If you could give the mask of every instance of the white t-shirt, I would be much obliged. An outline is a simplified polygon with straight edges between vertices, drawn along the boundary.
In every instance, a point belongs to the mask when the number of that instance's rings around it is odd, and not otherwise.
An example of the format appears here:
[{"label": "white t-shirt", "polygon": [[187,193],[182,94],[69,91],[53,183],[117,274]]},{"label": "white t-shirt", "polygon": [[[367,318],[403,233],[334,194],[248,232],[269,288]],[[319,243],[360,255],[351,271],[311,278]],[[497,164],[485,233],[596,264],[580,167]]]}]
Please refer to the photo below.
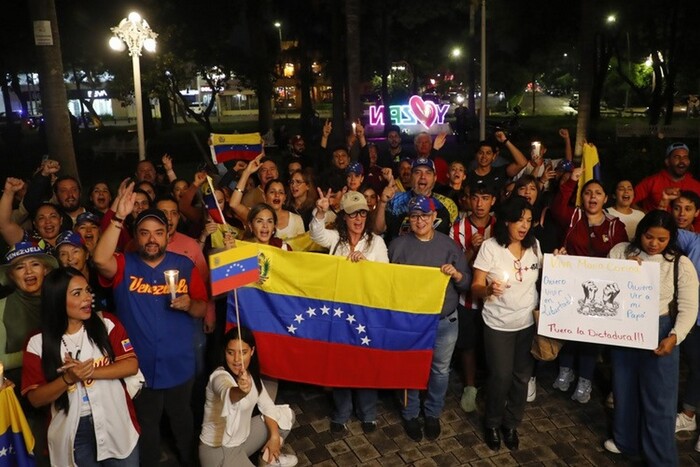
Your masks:
[{"label": "white t-shirt", "polygon": [[624,214],[618,211],[614,207],[610,207],[605,210],[610,214],[618,218],[624,223],[626,229],[627,235],[630,240],[634,237],[636,230],[638,224],[645,215],[644,211],[633,209],[631,214]]},{"label": "white t-shirt", "polygon": [[275,236],[280,239],[284,240],[295,237],[304,233],[305,229],[302,217],[295,213],[289,212],[289,220],[287,226],[283,229],[277,229]]},{"label": "white t-shirt", "polygon": [[505,273],[508,277],[508,288],[500,297],[490,296],[484,299],[483,314],[484,323],[494,330],[513,331],[524,329],[534,324],[533,310],[538,307],[538,294],[536,286],[543,260],[539,243],[525,251],[519,262],[507,248],[499,245],[494,237],[483,242],[476,259],[473,267],[498,278],[502,281]]}]

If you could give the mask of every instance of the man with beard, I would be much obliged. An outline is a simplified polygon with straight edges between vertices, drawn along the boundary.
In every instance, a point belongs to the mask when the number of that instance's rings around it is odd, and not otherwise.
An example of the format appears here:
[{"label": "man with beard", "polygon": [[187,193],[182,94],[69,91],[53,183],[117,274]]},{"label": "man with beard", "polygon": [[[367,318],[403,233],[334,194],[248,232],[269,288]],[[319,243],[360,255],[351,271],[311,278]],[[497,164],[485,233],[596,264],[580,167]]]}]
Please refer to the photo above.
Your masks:
[{"label": "man with beard", "polygon": [[54,195],[58,204],[66,215],[71,219],[73,224],[74,224],[78,216],[87,210],[80,204],[81,189],[78,180],[73,177],[65,174],[57,179],[53,186]]},{"label": "man with beard", "polygon": [[[660,207],[664,190],[671,188],[690,191],[700,194],[700,183],[689,173],[690,163],[689,149],[687,145],[677,141],[666,148],[665,169],[642,180],[634,189],[635,197],[634,204],[646,212]],[[692,223],[696,232],[700,231],[700,215]],[[660,209],[669,210],[668,206]]]},{"label": "man with beard", "polygon": [[[139,443],[141,465],[158,465],[160,458],[160,423],[163,412],[167,413],[170,426],[175,437],[181,464],[188,465],[193,462],[194,425],[190,402],[195,370],[195,354],[192,342],[196,319],[204,317],[208,298],[204,282],[190,258],[166,250],[168,243],[168,221],[164,213],[157,209],[146,209],[136,218],[134,230],[138,248],[135,253],[115,254],[119,233],[123,226],[123,221],[133,210],[135,199],[133,184],[129,184],[116,207],[115,214],[96,246],[93,261],[100,275],[101,284],[113,287],[117,315],[128,331],[146,381],[141,393],[134,401],[141,432]],[[165,271],[177,271],[176,298],[172,299],[170,289],[165,277]]]}]

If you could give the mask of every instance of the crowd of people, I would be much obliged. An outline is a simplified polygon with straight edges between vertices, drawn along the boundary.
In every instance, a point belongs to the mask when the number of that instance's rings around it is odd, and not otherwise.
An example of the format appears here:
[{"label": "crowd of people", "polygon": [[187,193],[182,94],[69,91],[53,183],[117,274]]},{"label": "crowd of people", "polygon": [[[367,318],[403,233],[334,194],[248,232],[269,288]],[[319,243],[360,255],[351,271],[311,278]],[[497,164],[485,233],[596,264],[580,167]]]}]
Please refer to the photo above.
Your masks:
[{"label": "crowd of people", "polygon": [[[696,412],[700,401],[700,331],[698,327],[698,274],[700,262],[700,184],[691,176],[689,147],[680,142],[666,149],[663,170],[640,181],[618,180],[610,194],[601,180],[582,181],[582,169],[574,166],[568,130],[558,130],[565,148],[562,158],[552,158],[544,142],[535,140],[524,154],[502,130],[478,144],[476,153],[448,163],[441,153],[447,135],[416,134],[413,152],[403,149],[399,127],[390,127],[384,143],[368,142],[359,120],[343,145],[328,147],[333,125],[325,123],[318,148],[308,149],[302,136],[291,137],[287,151],[276,155],[263,153],[251,161],[234,161],[214,176],[214,193],[225,224],[218,224],[200,198],[208,173],[198,171],[191,182],[177,176],[175,161],[167,154],[160,159],[161,172],[151,160],[139,161],[133,175],[112,192],[113,180],[98,181],[85,192],[76,178],[62,174],[59,162],[45,159],[30,181],[7,177],[0,201],[0,236],[11,246],[0,269],[0,359],[6,371],[2,390],[17,390],[37,441],[35,454],[40,465],[158,465],[164,415],[181,465],[240,466],[259,461],[264,465],[296,465],[297,457],[281,448],[295,421],[294,411],[276,402],[277,381],[266,377],[259,364],[254,334],[242,326],[225,333],[226,298],[209,296],[207,255],[218,247],[235,248],[237,238],[291,251],[308,250],[359,260],[436,267],[449,278],[440,315],[426,391],[408,390],[401,397],[403,428],[411,440],[438,439],[451,367],[462,376],[461,408],[467,413],[477,411],[477,370],[485,370],[483,438],[490,449],[519,449],[518,429],[527,403],[537,398],[537,363],[531,355],[544,253],[655,262],[660,265],[660,301],[645,304],[659,319],[659,347],[651,351],[568,341],[560,352],[554,388],[571,394],[572,403],[588,404],[595,384],[593,374],[602,354],[611,361],[613,389],[607,400],[614,408],[613,437],[603,445],[610,452],[644,457],[651,465],[678,465],[674,432],[697,429]],[[377,429],[377,389],[333,388],[329,430],[339,437],[349,433],[347,423],[354,414],[367,434]],[[688,358],[689,374],[681,411],[677,413],[680,348]]]}]

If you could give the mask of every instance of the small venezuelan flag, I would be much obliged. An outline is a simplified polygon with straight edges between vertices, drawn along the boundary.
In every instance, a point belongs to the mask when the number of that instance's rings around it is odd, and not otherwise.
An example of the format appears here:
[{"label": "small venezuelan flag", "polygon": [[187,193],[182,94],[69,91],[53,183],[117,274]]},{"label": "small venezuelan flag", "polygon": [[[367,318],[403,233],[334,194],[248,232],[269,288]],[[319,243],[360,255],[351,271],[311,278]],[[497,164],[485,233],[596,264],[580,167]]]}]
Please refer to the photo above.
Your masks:
[{"label": "small venezuelan flag", "polygon": [[212,178],[207,175],[207,183],[201,185],[202,198],[208,213],[214,222],[218,224],[225,224],[222,211],[216,199],[213,186]]},{"label": "small venezuelan flag", "polygon": [[236,247],[219,253],[214,254],[209,257],[212,294],[213,296],[221,294],[251,283],[258,281],[259,277],[258,256],[258,247],[252,243],[248,245]]},{"label": "small venezuelan flag", "polygon": [[259,133],[237,134],[212,134],[210,136],[210,146],[212,158],[215,164],[223,163],[232,160],[238,160],[251,161],[262,152],[262,140]]}]

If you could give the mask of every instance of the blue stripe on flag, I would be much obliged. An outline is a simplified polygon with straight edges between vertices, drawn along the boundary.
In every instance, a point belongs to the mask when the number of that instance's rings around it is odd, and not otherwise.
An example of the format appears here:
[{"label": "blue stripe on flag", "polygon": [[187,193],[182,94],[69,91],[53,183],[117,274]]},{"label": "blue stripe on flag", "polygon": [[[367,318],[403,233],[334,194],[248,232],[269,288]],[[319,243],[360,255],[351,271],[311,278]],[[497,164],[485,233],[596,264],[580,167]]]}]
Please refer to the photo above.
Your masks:
[{"label": "blue stripe on flag", "polygon": [[213,282],[227,278],[235,275],[244,273],[258,268],[258,260],[257,255],[251,257],[242,259],[229,264],[225,264],[217,268],[211,269],[211,282]]}]

